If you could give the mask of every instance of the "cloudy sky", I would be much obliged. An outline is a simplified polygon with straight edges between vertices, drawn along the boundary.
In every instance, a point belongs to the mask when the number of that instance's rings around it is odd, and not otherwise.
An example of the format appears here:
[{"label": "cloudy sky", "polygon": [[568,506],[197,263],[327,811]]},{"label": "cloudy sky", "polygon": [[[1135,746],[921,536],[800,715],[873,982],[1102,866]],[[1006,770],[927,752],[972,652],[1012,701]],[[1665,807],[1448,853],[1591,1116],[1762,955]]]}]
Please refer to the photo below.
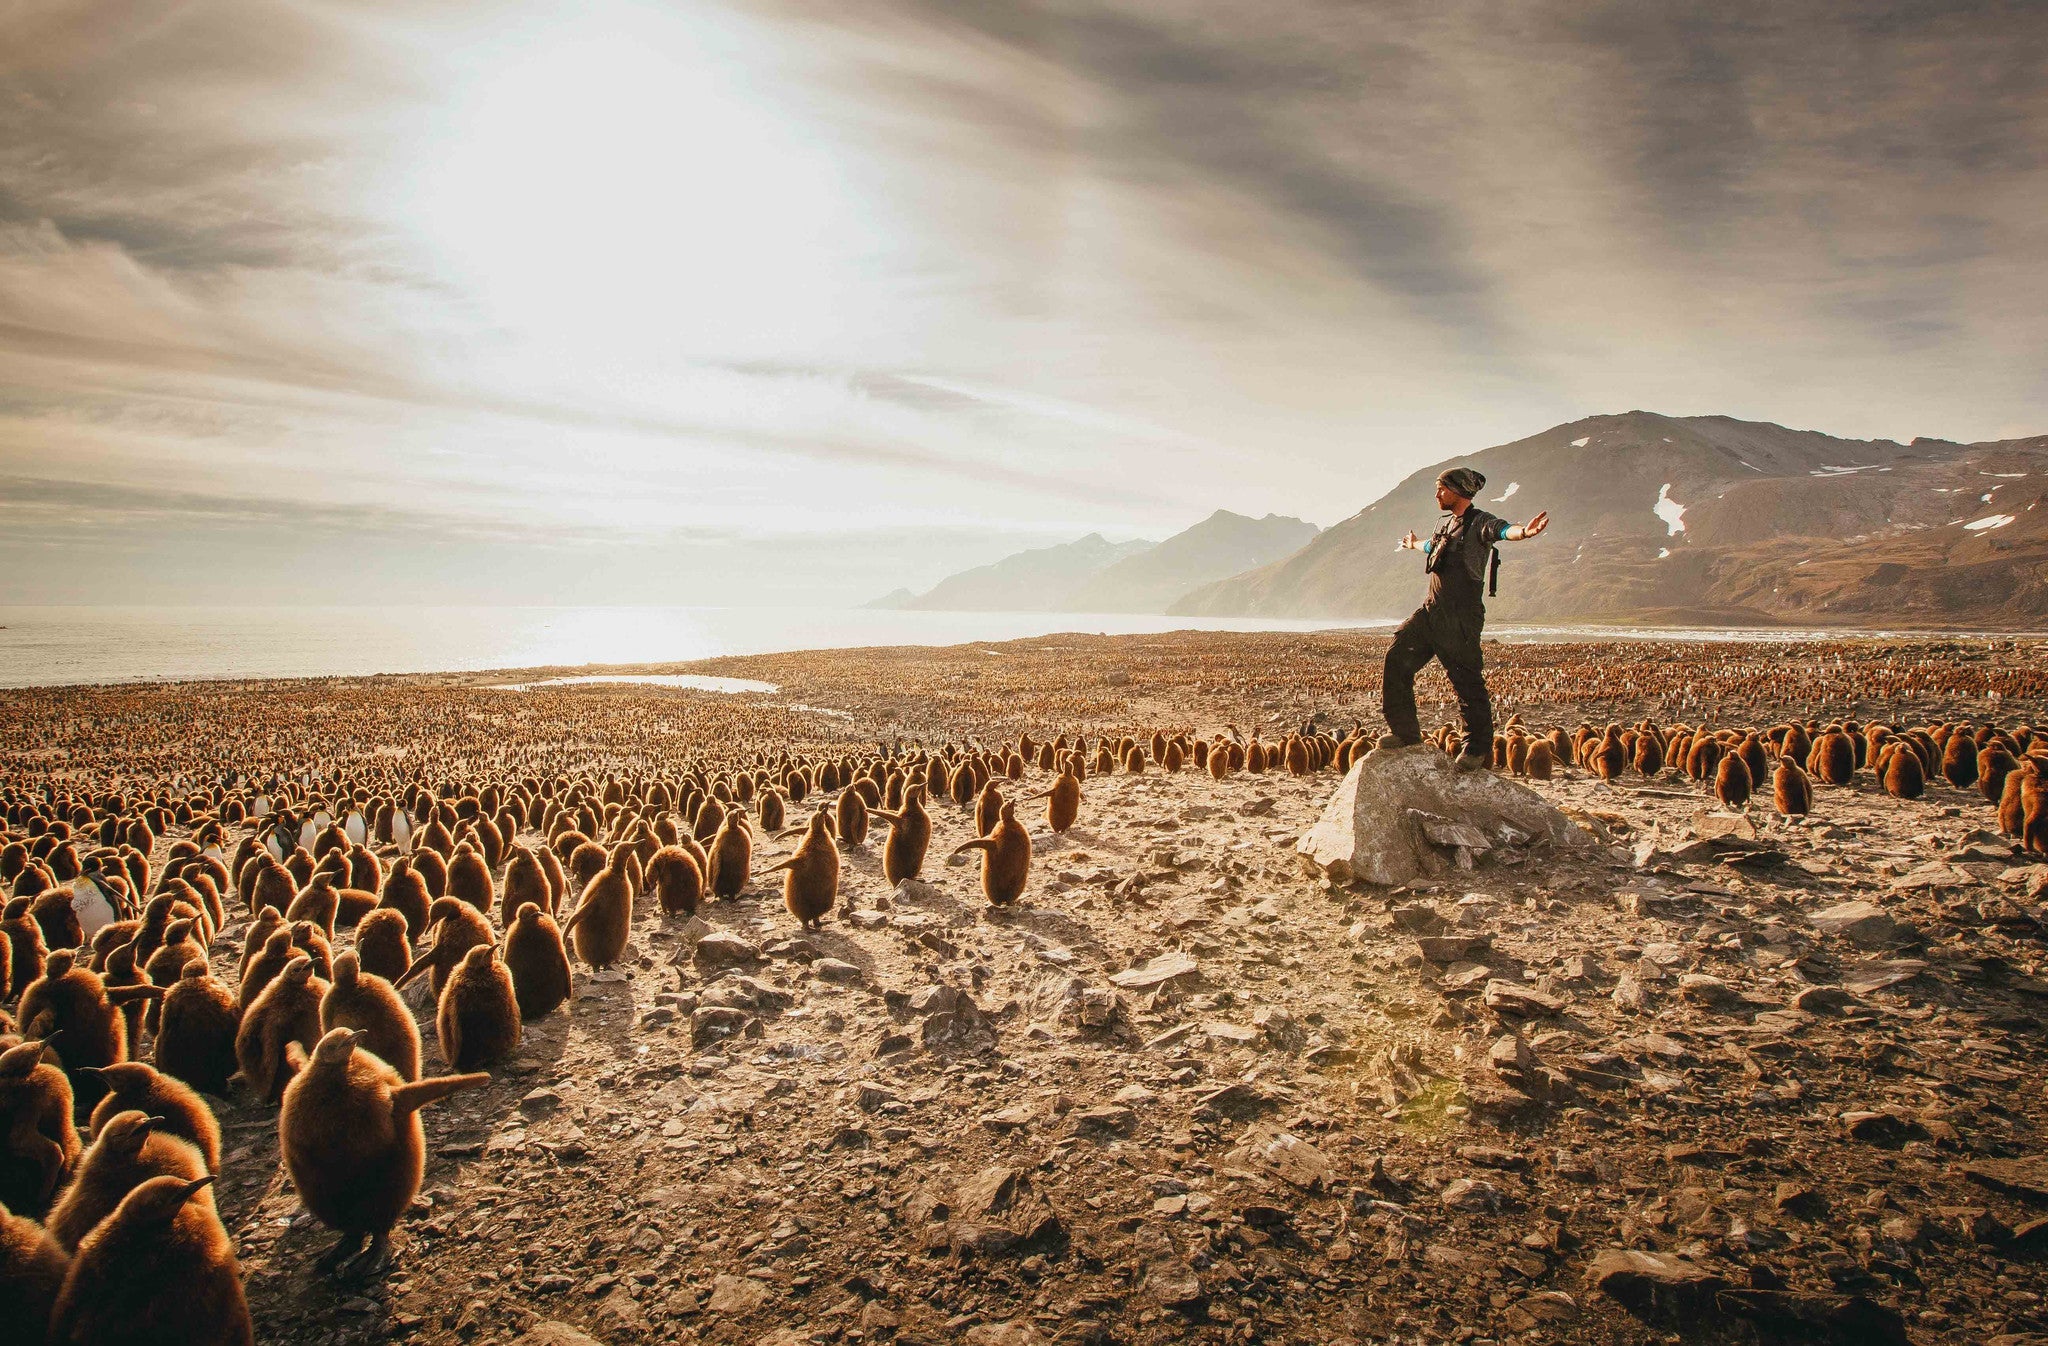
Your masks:
[{"label": "cloudy sky", "polygon": [[1419,465],[1601,411],[1717,412],[1854,436],[1982,439],[2048,431],[2048,21],[2036,3],[1364,3],[1359,0],[763,0],[759,3],[436,0],[13,0],[0,6],[0,602],[213,601],[847,602],[1081,532],[1160,537],[1220,507],[1338,521]]}]

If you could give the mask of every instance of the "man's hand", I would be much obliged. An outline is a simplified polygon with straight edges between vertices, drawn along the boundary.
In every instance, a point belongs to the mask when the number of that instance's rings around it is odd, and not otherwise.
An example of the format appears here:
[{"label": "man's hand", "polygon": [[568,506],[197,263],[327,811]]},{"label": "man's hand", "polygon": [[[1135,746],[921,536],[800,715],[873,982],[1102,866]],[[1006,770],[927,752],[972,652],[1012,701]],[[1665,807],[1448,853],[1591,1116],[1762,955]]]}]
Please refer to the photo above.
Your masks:
[{"label": "man's hand", "polygon": [[1403,550],[1415,550],[1419,544],[1418,535],[1410,529],[1401,540],[1398,547]]},{"label": "man's hand", "polygon": [[1548,528],[1548,513],[1544,510],[1528,523],[1519,528],[1517,537],[1509,540],[1526,540],[1539,535]]}]

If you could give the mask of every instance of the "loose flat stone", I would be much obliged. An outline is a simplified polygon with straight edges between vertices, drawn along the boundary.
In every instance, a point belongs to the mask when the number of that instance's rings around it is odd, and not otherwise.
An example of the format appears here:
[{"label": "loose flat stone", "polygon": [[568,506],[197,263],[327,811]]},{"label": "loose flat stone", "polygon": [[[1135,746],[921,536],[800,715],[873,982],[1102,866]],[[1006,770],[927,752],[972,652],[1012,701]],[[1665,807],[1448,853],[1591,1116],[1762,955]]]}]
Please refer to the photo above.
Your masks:
[{"label": "loose flat stone", "polygon": [[1160,986],[1180,978],[1199,975],[1199,966],[1194,958],[1183,952],[1173,951],[1156,956],[1140,967],[1125,970],[1110,976],[1110,982],[1127,989],[1148,989]]},{"label": "loose flat stone", "polygon": [[1527,1018],[1543,1017],[1560,1013],[1566,1006],[1566,1002],[1558,997],[1529,987],[1519,986],[1503,980],[1496,979],[1486,982],[1483,1001],[1488,1009]]},{"label": "loose flat stone", "polygon": [[1811,924],[1826,933],[1837,935],[1863,947],[1883,947],[1898,942],[1903,932],[1898,922],[1875,903],[1855,899],[1811,914],[1808,918]]},{"label": "loose flat stone", "polygon": [[1597,1255],[1587,1270],[1586,1283],[1641,1316],[1670,1320],[1707,1305],[1727,1282],[1707,1269],[1668,1254],[1644,1250],[1610,1249]]}]

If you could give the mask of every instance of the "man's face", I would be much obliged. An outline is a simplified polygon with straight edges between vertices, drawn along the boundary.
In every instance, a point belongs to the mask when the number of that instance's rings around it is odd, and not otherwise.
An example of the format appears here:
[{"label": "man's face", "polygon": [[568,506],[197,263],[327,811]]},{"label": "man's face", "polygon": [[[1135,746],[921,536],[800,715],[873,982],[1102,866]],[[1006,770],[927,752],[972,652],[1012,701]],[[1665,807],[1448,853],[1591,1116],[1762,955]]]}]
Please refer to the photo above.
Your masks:
[{"label": "man's face", "polygon": [[1436,487],[1436,501],[1440,509],[1447,511],[1452,511],[1458,503],[1466,499],[1446,484],[1438,483]]}]

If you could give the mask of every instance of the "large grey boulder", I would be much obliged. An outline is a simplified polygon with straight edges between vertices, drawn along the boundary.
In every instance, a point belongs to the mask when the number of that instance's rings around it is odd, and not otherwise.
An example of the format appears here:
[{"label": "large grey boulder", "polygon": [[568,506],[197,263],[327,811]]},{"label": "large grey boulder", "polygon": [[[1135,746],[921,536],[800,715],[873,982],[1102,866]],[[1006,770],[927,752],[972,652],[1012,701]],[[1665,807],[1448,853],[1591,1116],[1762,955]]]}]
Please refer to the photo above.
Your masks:
[{"label": "large grey boulder", "polygon": [[1469,868],[1491,851],[1534,847],[1577,852],[1595,847],[1596,840],[1531,789],[1487,771],[1459,772],[1451,758],[1430,744],[1371,752],[1354,764],[1316,824],[1298,841],[1297,852],[1306,863],[1338,884],[1356,881],[1391,887],[1456,868]]}]

